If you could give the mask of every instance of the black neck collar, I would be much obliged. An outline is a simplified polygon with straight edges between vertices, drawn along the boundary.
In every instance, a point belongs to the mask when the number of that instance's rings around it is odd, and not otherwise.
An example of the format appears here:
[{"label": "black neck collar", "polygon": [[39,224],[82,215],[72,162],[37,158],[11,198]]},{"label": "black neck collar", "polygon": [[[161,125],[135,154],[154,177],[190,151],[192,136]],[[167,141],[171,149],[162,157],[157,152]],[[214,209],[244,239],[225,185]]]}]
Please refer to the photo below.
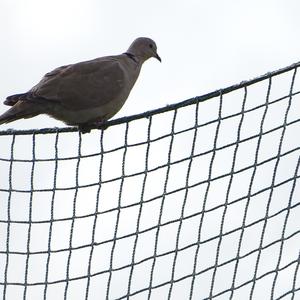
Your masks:
[{"label": "black neck collar", "polygon": [[138,63],[136,56],[128,52],[125,52],[124,54],[131,59],[136,63]]}]

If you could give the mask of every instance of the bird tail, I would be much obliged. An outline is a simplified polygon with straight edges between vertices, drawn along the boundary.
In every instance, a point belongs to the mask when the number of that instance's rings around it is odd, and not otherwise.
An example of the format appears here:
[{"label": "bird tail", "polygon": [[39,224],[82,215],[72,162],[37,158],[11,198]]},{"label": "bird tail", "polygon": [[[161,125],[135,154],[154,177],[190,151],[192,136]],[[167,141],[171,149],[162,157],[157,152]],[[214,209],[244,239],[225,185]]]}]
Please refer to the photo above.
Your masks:
[{"label": "bird tail", "polygon": [[19,100],[27,100],[27,97],[29,93],[23,93],[19,94],[13,94],[15,95],[8,96],[4,102],[5,105],[12,106],[16,104]]},{"label": "bird tail", "polygon": [[41,110],[39,105],[35,103],[31,103],[22,101],[19,101],[12,107],[4,113],[5,114],[0,115],[0,125],[3,124],[12,122],[18,120],[18,119],[29,118],[33,117],[41,113]]}]

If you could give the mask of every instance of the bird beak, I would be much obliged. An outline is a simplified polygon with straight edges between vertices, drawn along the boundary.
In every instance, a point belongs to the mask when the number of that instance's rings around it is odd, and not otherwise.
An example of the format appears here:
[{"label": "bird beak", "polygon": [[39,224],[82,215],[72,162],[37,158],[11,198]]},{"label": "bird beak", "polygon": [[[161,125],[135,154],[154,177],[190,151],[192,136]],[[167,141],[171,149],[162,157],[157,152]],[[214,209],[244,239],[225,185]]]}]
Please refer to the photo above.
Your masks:
[{"label": "bird beak", "polygon": [[160,57],[156,52],[155,57],[155,58],[161,62],[161,58]]}]

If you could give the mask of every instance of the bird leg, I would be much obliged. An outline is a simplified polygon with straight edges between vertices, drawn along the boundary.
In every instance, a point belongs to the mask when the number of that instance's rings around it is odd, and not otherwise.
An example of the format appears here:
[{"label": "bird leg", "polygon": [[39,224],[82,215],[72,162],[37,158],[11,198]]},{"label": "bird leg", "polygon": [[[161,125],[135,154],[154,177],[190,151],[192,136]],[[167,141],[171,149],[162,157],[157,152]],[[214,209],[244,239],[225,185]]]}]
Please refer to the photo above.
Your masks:
[{"label": "bird leg", "polygon": [[78,125],[78,128],[80,132],[84,134],[84,133],[88,133],[93,129],[99,129],[104,130],[108,128],[108,125],[104,125],[104,122],[102,121],[98,121],[96,122],[90,123],[86,123]]}]

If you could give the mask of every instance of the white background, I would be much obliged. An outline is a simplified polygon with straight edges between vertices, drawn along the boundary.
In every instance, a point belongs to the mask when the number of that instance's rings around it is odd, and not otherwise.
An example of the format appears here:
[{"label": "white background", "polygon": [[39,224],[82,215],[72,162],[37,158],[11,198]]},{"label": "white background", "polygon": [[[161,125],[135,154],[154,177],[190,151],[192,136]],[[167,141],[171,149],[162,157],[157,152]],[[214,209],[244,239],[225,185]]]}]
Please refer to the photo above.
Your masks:
[{"label": "white background", "polygon": [[[162,63],[151,59],[145,63],[138,81],[125,105],[116,117],[139,113],[210,92],[297,62],[300,56],[300,23],[298,14],[300,4],[296,1],[259,0],[249,1],[137,1],[45,0],[0,0],[0,41],[1,45],[0,92],[1,100],[11,94],[24,92],[37,83],[43,74],[58,66],[106,55],[123,53],[137,36],[153,37],[157,44]],[[19,129],[52,127],[65,125],[46,116],[40,116],[35,118],[2,125],[1,129],[14,128]],[[35,165],[34,188],[51,188],[53,184],[54,162]],[[86,184],[98,182],[99,156],[94,160],[82,159],[79,183]],[[14,164],[13,175],[13,187],[22,190],[30,189],[31,163],[22,165]],[[59,165],[57,186],[64,187],[75,186],[76,159]],[[12,196],[11,217],[16,220],[28,219],[28,195],[20,193]],[[55,218],[72,217],[73,193],[56,194]],[[118,151],[115,155],[104,157],[104,180],[120,175],[123,151]],[[77,156],[78,134],[60,135],[59,157]],[[36,137],[36,157],[41,158],[54,158],[54,135]],[[33,212],[33,218],[37,220],[49,220],[51,192],[43,197],[35,196]],[[11,251],[26,251],[28,228],[11,226]],[[70,226],[59,224],[53,232],[52,249],[68,248]],[[105,149],[116,147],[124,144],[124,126],[109,128],[105,133]],[[16,158],[32,159],[32,136],[17,137],[14,153]],[[95,202],[86,202],[86,196],[95,199],[95,188],[86,192],[82,189],[77,198],[77,215],[93,213]],[[236,228],[241,225],[241,212],[245,212],[245,203],[227,210],[224,231]],[[102,209],[108,209],[117,204],[119,183],[102,187]],[[279,132],[265,139],[260,151],[260,161],[276,155],[280,136]],[[163,222],[179,218],[183,196],[166,199],[166,209],[163,216]],[[299,153],[295,152],[280,163],[278,181],[292,177]],[[282,123],[287,101],[271,108],[264,129],[269,129]],[[252,198],[249,219],[256,220],[264,216],[268,196]],[[202,240],[219,234],[221,214],[207,216]],[[49,227],[31,232],[33,250],[47,249]],[[238,168],[253,164],[256,144],[240,146]],[[74,245],[87,244],[92,222],[75,224]],[[136,172],[144,167],[144,150],[132,153],[129,148],[127,155],[129,169],[125,172]],[[135,230],[136,212],[124,210],[118,234],[122,235]],[[154,146],[150,162],[154,167],[167,160],[168,140]],[[99,136],[96,131],[83,137],[83,155],[99,152]],[[23,261],[11,258],[9,282],[24,281],[24,256]],[[260,266],[259,274],[273,268],[277,263],[279,249],[268,248]],[[147,119],[131,125],[129,143],[146,139]],[[189,156],[192,134],[175,143],[172,159]],[[213,176],[225,173],[231,168],[232,161],[227,158],[229,154],[220,152],[213,167]],[[291,185],[280,190],[276,190],[271,213],[286,207]],[[250,93],[247,105],[251,108],[265,101],[267,81]],[[245,117],[242,138],[259,132],[258,113]],[[266,243],[281,237],[285,214],[281,216],[268,227]],[[235,141],[238,120],[221,128],[220,145]],[[201,106],[199,117],[202,122],[216,118],[218,101],[212,101]],[[227,184],[212,185],[209,205],[213,207],[223,202]],[[170,132],[171,114],[158,116],[153,131],[157,136]],[[64,278],[66,257],[53,258],[50,280]],[[130,242],[126,242],[116,250],[116,266],[130,263],[131,254]],[[273,100],[288,93],[291,80],[290,72],[283,80],[274,81]],[[159,245],[159,251],[173,250],[177,228],[168,228]],[[254,190],[267,186],[270,182],[274,166],[267,165],[256,178]],[[282,274],[275,295],[280,295],[290,289],[294,271],[293,267]],[[232,271],[225,268],[216,276],[215,293],[229,287]],[[287,244],[282,261],[287,262],[296,258],[299,250],[299,237],[297,236]],[[31,262],[32,269],[29,274],[29,281],[44,281],[44,261]],[[195,158],[191,182],[206,176],[209,168],[209,160],[204,157],[199,168]],[[152,198],[160,189],[166,176],[154,174],[148,187],[146,198]],[[113,279],[112,297],[126,294],[126,273]],[[237,282],[242,283],[251,277],[256,259],[242,263]],[[192,253],[182,252],[177,277],[189,271],[194,257]],[[215,131],[205,128],[195,150],[211,147]],[[156,224],[160,205],[146,209],[142,227]],[[178,122],[179,129],[193,126],[194,108],[186,108]],[[101,223],[99,239],[111,238],[115,227],[114,218],[108,215],[107,220],[100,218],[107,226],[104,232]],[[231,239],[222,238],[227,245],[221,254],[220,260],[225,260],[236,252],[237,236]],[[249,243],[243,242],[244,251],[258,247],[261,229],[255,227],[249,234]],[[77,259],[82,263],[72,265],[71,276],[85,275],[87,253],[80,253]],[[249,184],[249,175],[235,177],[237,181],[234,198],[245,194]],[[170,190],[184,183],[186,169],[180,167],[172,172]],[[163,282],[169,276],[172,263],[162,260],[158,267],[156,281]],[[141,188],[141,180],[125,183],[126,195],[125,200],[138,201],[137,195],[131,191]],[[224,101],[228,114],[240,110],[243,93],[238,93],[232,96],[235,101]],[[283,152],[299,146],[294,136],[300,129],[295,126],[288,133],[289,139],[284,139]],[[102,267],[107,269],[111,254],[107,249],[107,253],[95,254],[95,272]],[[263,295],[269,295],[267,288],[274,281],[267,279],[258,283],[254,299],[262,299]],[[0,186],[8,189],[9,164],[2,163],[0,169]],[[200,260],[200,264],[210,266],[214,265],[214,258],[208,259],[217,249],[202,247],[204,259]],[[1,157],[9,159],[11,138],[1,138]],[[201,284],[196,285],[195,290],[204,297],[210,284],[210,276],[204,276]],[[186,225],[182,243],[195,239],[195,224]],[[151,241],[141,239],[142,255],[136,260],[151,256],[147,251],[153,246],[154,234]],[[204,194],[203,190],[196,190],[187,209],[191,214],[198,208],[197,197]],[[69,288],[70,299],[83,299],[81,293],[86,287],[75,286]],[[8,300],[22,300],[24,290],[19,288],[10,289]],[[299,220],[293,214],[286,234],[291,234],[299,228]],[[182,289],[175,289],[174,299],[184,299],[188,284],[184,283]],[[0,214],[1,219],[7,219],[7,197],[1,203]],[[49,295],[64,295],[63,287],[49,288]],[[250,290],[237,290],[236,300],[244,299]],[[141,276],[136,279],[136,289],[142,288],[147,279]],[[154,299],[165,299],[165,291],[156,290],[153,294]],[[101,285],[95,279],[95,286],[91,287],[97,300],[97,287],[105,288],[105,281]],[[289,120],[296,120],[299,106],[295,104]],[[32,291],[31,299],[40,299],[43,290]],[[1,235],[6,236],[6,227],[1,227]],[[7,242],[3,239],[0,245],[5,249]],[[139,273],[148,275],[144,266]],[[1,105],[0,112],[5,111],[6,107]]]},{"label": "white background", "polygon": [[[300,44],[299,40],[300,30],[298,14],[299,4],[296,0],[281,1],[277,0],[229,1],[181,1],[175,0],[143,2],[139,1],[63,0],[44,1],[34,0],[23,1],[11,0],[1,0],[0,7],[1,78],[0,99],[12,94],[26,91],[39,81],[42,75],[54,68],[66,64],[91,59],[96,57],[124,52],[136,37],[145,36],[153,38],[158,46],[158,51],[163,61],[161,65],[156,60],[148,61],[144,66],[139,79],[123,109],[117,116],[124,116],[163,106],[249,79],[300,60]],[[35,120],[19,121],[0,128],[28,128],[62,126],[61,122],[51,120],[47,117],[39,117]],[[2,105],[0,112],[5,111],[6,107]]]}]

